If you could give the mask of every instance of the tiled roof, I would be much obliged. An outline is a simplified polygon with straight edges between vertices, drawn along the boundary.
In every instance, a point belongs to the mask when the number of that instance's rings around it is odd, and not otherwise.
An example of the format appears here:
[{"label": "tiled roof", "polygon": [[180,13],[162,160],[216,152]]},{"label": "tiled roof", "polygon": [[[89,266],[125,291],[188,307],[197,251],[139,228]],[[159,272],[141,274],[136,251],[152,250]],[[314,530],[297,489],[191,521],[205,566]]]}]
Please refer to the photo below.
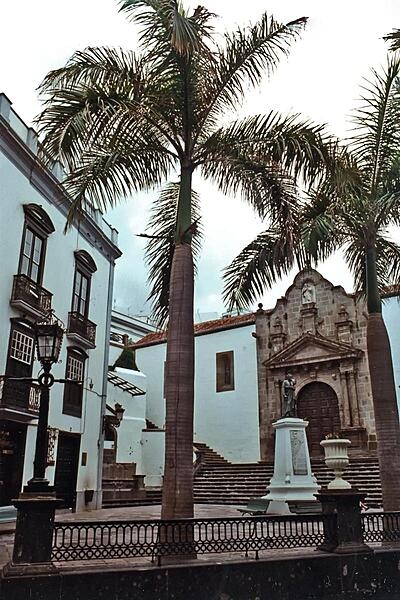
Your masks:
[{"label": "tiled roof", "polygon": [[[195,324],[194,329],[195,336],[202,335],[213,332],[242,326],[255,323],[255,313],[247,313],[241,315],[231,316]],[[165,342],[167,335],[166,329],[160,332],[148,334],[133,345],[133,348],[148,346]]]}]

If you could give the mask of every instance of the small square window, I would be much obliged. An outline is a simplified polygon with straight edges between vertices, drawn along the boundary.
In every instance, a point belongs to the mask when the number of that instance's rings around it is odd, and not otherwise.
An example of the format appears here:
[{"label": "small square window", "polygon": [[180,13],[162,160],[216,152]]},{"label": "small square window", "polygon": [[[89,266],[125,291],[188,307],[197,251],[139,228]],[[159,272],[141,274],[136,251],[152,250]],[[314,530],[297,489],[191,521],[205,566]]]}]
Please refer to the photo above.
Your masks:
[{"label": "small square window", "polygon": [[229,352],[216,353],[216,392],[229,391],[234,390],[234,351],[227,351]]}]

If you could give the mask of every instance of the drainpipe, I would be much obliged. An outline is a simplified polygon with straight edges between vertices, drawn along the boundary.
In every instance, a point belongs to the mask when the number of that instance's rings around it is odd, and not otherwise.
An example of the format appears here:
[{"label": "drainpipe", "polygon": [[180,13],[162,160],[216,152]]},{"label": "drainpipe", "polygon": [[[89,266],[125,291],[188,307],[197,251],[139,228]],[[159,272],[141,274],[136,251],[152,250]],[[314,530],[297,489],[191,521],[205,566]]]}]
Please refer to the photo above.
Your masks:
[{"label": "drainpipe", "polygon": [[114,271],[115,265],[114,260],[110,261],[108,284],[108,288],[107,307],[105,327],[104,354],[103,373],[103,377],[101,393],[101,405],[99,429],[98,446],[97,484],[98,488],[96,499],[96,509],[101,509],[102,505],[102,476],[103,460],[104,442],[103,419],[106,412],[107,388],[108,382],[107,378],[108,372],[109,350],[109,338],[111,326],[111,316],[113,296]]}]

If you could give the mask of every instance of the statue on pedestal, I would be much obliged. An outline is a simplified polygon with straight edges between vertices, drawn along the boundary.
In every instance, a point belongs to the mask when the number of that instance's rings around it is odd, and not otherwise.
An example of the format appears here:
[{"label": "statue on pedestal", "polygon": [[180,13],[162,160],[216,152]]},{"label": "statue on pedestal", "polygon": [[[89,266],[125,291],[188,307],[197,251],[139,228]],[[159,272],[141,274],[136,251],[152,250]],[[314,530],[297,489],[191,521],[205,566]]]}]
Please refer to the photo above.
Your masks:
[{"label": "statue on pedestal", "polygon": [[297,417],[295,389],[296,382],[292,375],[289,372],[282,384],[282,388],[283,412],[282,418],[293,417]]}]

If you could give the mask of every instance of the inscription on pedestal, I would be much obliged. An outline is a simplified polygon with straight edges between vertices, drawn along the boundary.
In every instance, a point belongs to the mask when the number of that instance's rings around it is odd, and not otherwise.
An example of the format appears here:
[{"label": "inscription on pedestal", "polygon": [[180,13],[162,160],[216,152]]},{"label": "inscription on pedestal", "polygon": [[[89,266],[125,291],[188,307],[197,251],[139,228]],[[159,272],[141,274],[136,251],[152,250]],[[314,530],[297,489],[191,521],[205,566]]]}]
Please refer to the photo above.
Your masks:
[{"label": "inscription on pedestal", "polygon": [[290,439],[292,459],[292,466],[294,475],[308,475],[306,453],[305,440],[303,431],[291,430],[290,433]]}]

